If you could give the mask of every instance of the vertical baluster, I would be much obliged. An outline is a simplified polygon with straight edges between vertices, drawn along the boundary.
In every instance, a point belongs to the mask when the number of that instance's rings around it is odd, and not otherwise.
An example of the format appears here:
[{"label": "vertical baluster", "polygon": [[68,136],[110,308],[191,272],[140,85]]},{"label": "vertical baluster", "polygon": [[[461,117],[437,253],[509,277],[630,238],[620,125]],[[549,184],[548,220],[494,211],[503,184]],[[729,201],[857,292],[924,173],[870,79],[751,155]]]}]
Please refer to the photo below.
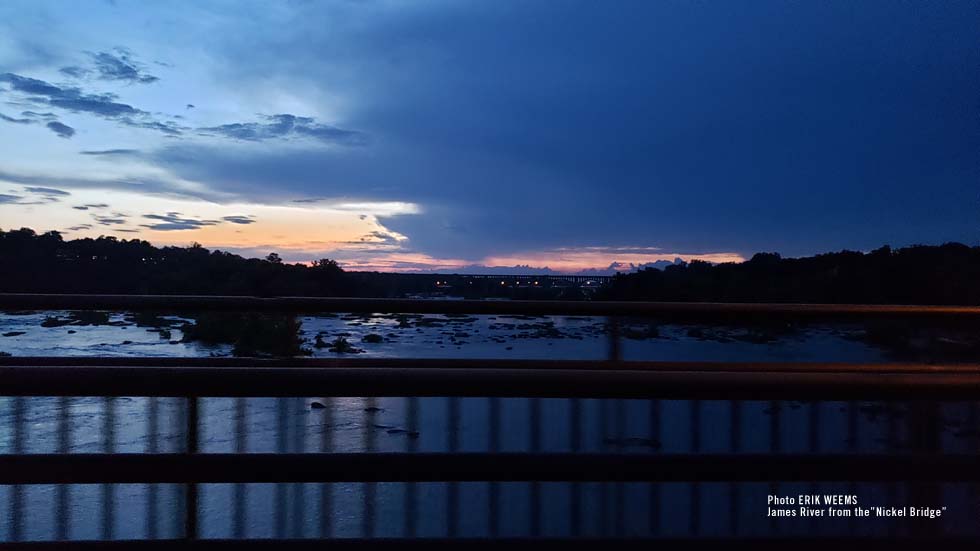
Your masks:
[{"label": "vertical baluster", "polygon": [[[660,484],[655,482],[650,484],[649,499],[650,503],[649,508],[649,519],[650,531],[652,536],[659,536],[661,529],[660,517],[661,489]],[[651,442],[660,445],[661,435],[661,404],[660,400],[651,400],[649,411],[649,435]]]},{"label": "vertical baluster", "polygon": [[[70,522],[70,485],[60,483],[57,487],[57,507],[55,515],[56,523],[56,540],[67,541]],[[70,411],[71,400],[67,397],[59,397],[58,429],[58,454],[69,454],[71,442]]]},{"label": "vertical baluster", "polygon": [[[604,537],[609,535],[609,495],[608,482],[599,482],[599,507],[600,529],[600,535]],[[599,401],[599,420],[598,420],[600,436],[600,441],[603,447],[603,451],[608,452],[605,448],[609,446],[608,437],[608,422],[607,418],[608,400],[604,399]]]},{"label": "vertical baluster", "polygon": [[[569,422],[570,432],[570,450],[574,453],[580,452],[582,444],[582,399],[576,398],[571,400],[570,407],[570,418]],[[572,536],[578,536],[582,533],[580,527],[581,517],[582,501],[581,497],[582,489],[581,483],[570,483],[569,529]]]},{"label": "vertical baluster", "polygon": [[620,335],[620,326],[619,319],[613,316],[609,316],[607,319],[608,333],[609,338],[608,345],[609,354],[608,359],[611,361],[618,361],[622,359],[622,355]]},{"label": "vertical baluster", "polygon": [[[155,397],[151,397],[147,399],[147,453],[152,454],[156,454],[160,452],[159,447],[159,399]],[[157,527],[158,509],[158,484],[147,484],[147,508],[145,520],[147,539],[155,539],[158,537]]]},{"label": "vertical baluster", "polygon": [[[449,482],[447,490],[447,509],[446,513],[447,533],[447,537],[456,537],[458,533],[459,486],[457,482]],[[458,451],[459,445],[460,398],[451,396],[448,400],[448,452],[453,453]]]},{"label": "vertical baluster", "polygon": [[[362,522],[362,529],[363,537],[370,538],[374,536],[375,526],[376,484],[373,482],[363,483],[364,492],[363,497]],[[365,449],[369,453],[376,452],[376,439],[374,427],[371,418],[366,418],[362,435]],[[373,396],[366,400],[366,409],[370,409],[374,410],[376,407],[376,400]]]},{"label": "vertical baluster", "polygon": [[[775,454],[781,450],[780,426],[780,409],[781,405],[779,401],[769,401],[770,423],[769,431],[770,453]],[[770,517],[770,529],[775,533],[779,533],[779,524],[776,520],[776,517]],[[770,484],[770,494],[775,495],[779,493],[779,483],[774,482]]]},{"label": "vertical baluster", "polygon": [[[695,454],[699,453],[701,448],[701,404],[700,400],[691,400],[689,403],[689,415],[691,426],[691,452]],[[700,506],[701,488],[698,482],[691,483],[691,497],[689,515],[689,530],[692,535],[698,535],[700,528]]]},{"label": "vertical baluster", "polygon": [[[614,518],[616,535],[622,537],[625,533],[625,486],[623,482],[616,482],[614,486],[614,508],[613,512]],[[626,404],[623,400],[619,399],[614,401],[615,407],[615,432],[617,441],[623,445],[626,441]]]},{"label": "vertical baluster", "polygon": [[[320,496],[321,503],[320,520],[320,532],[321,538],[330,538],[333,534],[333,499],[332,491],[334,486],[330,483],[325,483],[320,486],[321,495]],[[333,433],[334,429],[333,424],[333,402],[332,398],[324,398],[325,409],[323,407],[323,429],[321,433],[321,451],[325,453],[332,453],[334,448],[333,443]]]},{"label": "vertical baluster", "polygon": [[[27,436],[26,413],[26,399],[20,396],[13,398],[13,431],[12,454],[21,455],[25,453],[25,444]],[[24,513],[23,509],[25,504],[23,485],[13,485],[10,496],[11,540],[16,542],[23,540],[24,525]]]},{"label": "vertical baluster", "polygon": [[[417,484],[413,482],[408,482],[405,487],[404,504],[405,513],[403,530],[406,537],[415,537],[417,533],[416,525],[417,499]],[[419,416],[419,399],[416,397],[411,397],[407,399],[407,422],[409,433],[409,437],[406,444],[408,452],[418,452]]]},{"label": "vertical baluster", "polygon": [[[892,400],[885,403],[886,427],[886,453],[891,454],[895,454],[898,435],[898,428],[896,420],[896,405]],[[886,485],[886,498],[888,503],[893,503],[897,502],[898,486],[895,482],[888,482]],[[894,529],[891,534],[895,533]]]},{"label": "vertical baluster", "polygon": [[[233,525],[232,532],[235,539],[244,539],[246,532],[246,518],[247,488],[245,484],[240,483],[234,485],[233,508]],[[235,438],[235,453],[242,454],[247,453],[247,398],[235,398],[236,417]]]},{"label": "vertical baluster", "polygon": [[[846,406],[847,410],[846,444],[849,452],[854,453],[859,449],[858,432],[858,404],[853,401],[849,401]],[[848,518],[847,524],[849,533],[853,535],[857,529],[856,518],[852,516]],[[852,481],[848,483],[848,493],[852,495],[857,495],[857,484]]]},{"label": "vertical baluster", "polygon": [[[729,446],[732,453],[738,453],[741,448],[741,411],[742,405],[741,401],[733,400],[730,403],[730,439]],[[739,531],[740,487],[738,483],[729,483],[730,531],[732,535],[737,535]]]},{"label": "vertical baluster", "polygon": [[[106,397],[103,402],[104,416],[103,415],[104,423],[103,429],[104,437],[104,449],[105,453],[111,454],[115,453],[116,435],[115,431],[116,427],[116,420],[115,409],[116,401],[114,397]],[[103,511],[102,534],[102,540],[113,540],[114,532],[114,485],[108,484],[102,484],[102,507]]]},{"label": "vertical baluster", "polygon": [[[940,404],[934,401],[916,401],[911,404],[910,411],[911,426],[910,431],[910,441],[914,452],[922,454],[931,455],[938,453],[941,449],[941,443],[942,421]],[[911,503],[940,503],[941,488],[939,484],[934,482],[916,483],[912,485],[909,499]],[[939,535],[941,525],[927,518],[919,517],[910,521],[909,526],[914,536],[933,538]]]},{"label": "vertical baluster", "polygon": [[[970,453],[977,453],[977,432],[980,428],[977,423],[980,423],[980,415],[978,415],[978,406],[977,402],[970,402],[968,412],[968,429],[973,436],[972,441],[972,446],[970,446]],[[967,485],[968,498],[974,505],[974,518],[980,518],[980,510],[977,509],[978,499],[978,483],[972,482]]]},{"label": "vertical baluster", "polygon": [[[500,398],[493,397],[489,399],[489,421],[488,448],[491,453],[497,453],[500,449]],[[498,482],[489,482],[489,502],[488,519],[490,536],[495,537],[499,534],[500,522],[499,509],[500,511],[500,490]]]},{"label": "vertical baluster", "polygon": [[[183,441],[174,446],[174,453],[187,452],[188,438],[187,434],[189,413],[188,399],[182,398],[177,398],[169,401],[174,411],[174,425],[172,429],[175,436],[183,435]],[[186,535],[187,526],[186,501],[188,494],[186,485],[172,486],[174,497],[173,503],[174,509],[172,516],[173,524],[172,532],[177,538],[182,534]]]},{"label": "vertical baluster", "polygon": [[[808,445],[810,454],[817,454],[820,448],[819,437],[820,411],[820,402],[814,401],[809,404],[808,427]],[[810,522],[810,527],[812,531],[816,532],[819,523],[817,517],[811,517]],[[818,494],[818,485],[812,482],[809,486],[809,491],[812,496]],[[895,502],[890,499],[890,503]]]},{"label": "vertical baluster", "polygon": [[[529,517],[530,534],[538,537],[541,533],[541,483],[537,481],[532,481],[530,485],[530,494]],[[530,449],[531,453],[538,453],[541,449],[541,400],[538,398],[532,398],[529,405],[530,423]]]},{"label": "vertical baluster", "polygon": [[[198,484],[189,482],[185,487],[185,521],[184,534],[186,539],[191,540],[197,539],[198,535]],[[199,398],[191,396],[186,398],[187,410],[186,418],[187,424],[185,429],[187,454],[197,454],[199,450]]]},{"label": "vertical baluster", "polygon": [[781,410],[781,403],[778,401],[769,401],[770,421],[770,452],[775,453],[781,451],[781,436],[780,432]]},{"label": "vertical baluster", "polygon": [[[303,498],[303,492],[304,484],[300,483],[294,483],[291,485],[292,495],[292,533],[293,537],[298,538],[302,537],[304,515]],[[292,453],[303,453],[305,450],[305,437],[306,429],[305,425],[294,424],[293,429],[293,436]],[[297,410],[301,410],[304,406],[302,398],[294,398],[289,400]]]},{"label": "vertical baluster", "polygon": [[[286,535],[288,512],[287,492],[288,490],[287,484],[283,483],[276,483],[276,502],[275,504],[276,516],[275,532],[278,539],[285,539]],[[283,454],[288,452],[288,404],[286,398],[276,398],[278,427],[277,434],[277,452]]]}]

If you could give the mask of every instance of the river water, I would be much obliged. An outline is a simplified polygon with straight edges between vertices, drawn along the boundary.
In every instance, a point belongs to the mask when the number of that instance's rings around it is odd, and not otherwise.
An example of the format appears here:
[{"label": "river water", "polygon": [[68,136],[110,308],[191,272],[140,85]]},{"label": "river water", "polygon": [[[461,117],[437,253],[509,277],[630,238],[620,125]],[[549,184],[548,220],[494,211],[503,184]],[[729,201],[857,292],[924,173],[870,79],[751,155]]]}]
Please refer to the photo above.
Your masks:
[{"label": "river water", "polygon": [[[308,398],[204,399],[201,403],[201,447],[203,452],[599,451],[617,453],[902,453],[908,450],[909,405],[856,402],[504,399],[472,398]],[[682,536],[825,534],[895,535],[912,529],[907,519],[775,519],[767,517],[768,494],[831,493],[856,494],[861,505],[948,507],[934,525],[940,533],[976,535],[977,487],[963,484],[940,486],[932,504],[914,502],[912,489],[901,484],[650,484],[472,483],[284,484],[202,485],[199,528],[202,537],[523,536],[531,535]],[[317,343],[343,337],[365,357],[416,357],[603,359],[609,344],[603,319],[508,316],[337,316],[300,318],[304,346],[315,356],[338,356]],[[0,398],[0,453],[180,452],[185,438],[185,400],[167,398],[38,398]],[[0,486],[0,540],[135,539],[181,536],[184,488],[178,485]],[[862,327],[819,326],[783,331],[660,325],[637,323],[624,326],[624,359],[751,361],[886,361],[888,353],[861,340]],[[230,356],[232,345],[183,342],[182,318],[169,317],[149,328],[122,312],[90,324],[71,319],[68,312],[0,314],[0,350],[15,356]],[[940,444],[944,452],[974,453],[978,447],[977,403],[949,403],[941,405]],[[66,438],[58,432],[59,422],[70,427]]]}]

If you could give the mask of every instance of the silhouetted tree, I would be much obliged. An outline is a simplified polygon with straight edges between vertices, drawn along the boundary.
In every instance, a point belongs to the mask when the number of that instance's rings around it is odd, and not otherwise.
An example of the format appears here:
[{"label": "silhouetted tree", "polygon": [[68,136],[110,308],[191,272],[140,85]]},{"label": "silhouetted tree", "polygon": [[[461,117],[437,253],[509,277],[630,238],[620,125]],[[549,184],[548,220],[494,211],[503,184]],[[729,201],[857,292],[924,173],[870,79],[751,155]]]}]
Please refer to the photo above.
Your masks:
[{"label": "silhouetted tree", "polygon": [[598,298],[624,300],[759,302],[938,304],[980,305],[980,247],[969,247],[956,242],[938,246],[919,245],[896,249],[886,245],[868,253],[844,251],[799,258],[782,258],[778,253],[757,253],[745,262],[712,265],[696,261],[669,266],[663,271],[651,268],[634,273],[618,275]]}]

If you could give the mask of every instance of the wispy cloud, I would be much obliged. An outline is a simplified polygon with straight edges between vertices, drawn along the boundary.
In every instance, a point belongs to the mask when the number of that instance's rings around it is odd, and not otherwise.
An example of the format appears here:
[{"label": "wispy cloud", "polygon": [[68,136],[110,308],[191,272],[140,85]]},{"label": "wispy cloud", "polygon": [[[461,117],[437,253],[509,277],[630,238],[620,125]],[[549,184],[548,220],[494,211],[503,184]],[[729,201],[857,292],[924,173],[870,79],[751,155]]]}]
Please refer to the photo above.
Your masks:
[{"label": "wispy cloud", "polygon": [[139,63],[133,60],[130,51],[123,49],[116,49],[116,53],[102,52],[90,53],[93,60],[100,79],[107,80],[119,80],[138,83],[151,83],[159,80],[159,78],[143,71]]},{"label": "wispy cloud", "polygon": [[77,205],[71,208],[78,210],[86,211],[90,209],[100,209],[109,207],[109,205],[104,203],[96,203],[92,204]]},{"label": "wispy cloud", "polygon": [[75,129],[69,126],[57,121],[47,122],[46,127],[62,138],[66,138],[67,139],[73,137],[75,133]]},{"label": "wispy cloud", "polygon": [[255,122],[233,123],[210,127],[203,127],[198,129],[199,133],[206,135],[217,135],[244,141],[262,141],[278,139],[301,138],[310,138],[324,143],[346,145],[365,145],[367,141],[367,136],[361,132],[343,129],[316,122],[314,118],[298,116],[290,114],[278,114],[262,117],[265,122]]},{"label": "wispy cloud", "polygon": [[85,52],[90,60],[89,66],[69,66],[63,67],[58,71],[66,76],[78,79],[92,77],[100,80],[115,81],[124,81],[130,83],[139,83],[146,84],[156,82],[159,78],[145,71],[142,64],[135,60],[133,54],[126,48],[114,48],[112,52]]},{"label": "wispy cloud", "polygon": [[208,220],[186,217],[177,212],[169,212],[165,214],[144,214],[143,218],[156,221],[158,222],[140,225],[151,230],[162,231],[175,231],[196,229],[207,226],[212,226],[221,223],[219,220]]},{"label": "wispy cloud", "polygon": [[105,216],[93,214],[93,218],[99,225],[108,226],[118,225],[122,225],[128,223],[125,216],[112,215],[114,216]]},{"label": "wispy cloud", "polygon": [[[182,132],[179,127],[168,121],[161,122],[154,119],[150,113],[118,101],[118,97],[111,93],[88,93],[77,87],[71,86],[60,86],[41,80],[10,73],[1,73],[0,82],[8,84],[12,90],[25,95],[24,100],[32,104],[58,108],[75,113],[84,113],[115,121],[124,125],[155,130],[171,135],[178,135]],[[63,135],[67,126],[55,122],[59,131],[49,123],[47,126],[63,137],[71,137]]]},{"label": "wispy cloud", "polygon": [[85,150],[78,152],[82,155],[93,156],[126,156],[139,154],[139,151],[134,149],[108,149],[106,150]]},{"label": "wispy cloud", "polygon": [[0,120],[12,123],[19,124],[31,124],[35,122],[35,121],[29,118],[17,118],[11,117],[0,112]]},{"label": "wispy cloud", "polygon": [[229,222],[234,224],[238,224],[245,225],[252,224],[256,222],[255,217],[250,215],[230,215],[222,218],[223,221]]},{"label": "wispy cloud", "polygon": [[27,192],[51,196],[67,196],[71,195],[71,193],[60,189],[47,187],[35,186],[29,186],[24,188]]}]

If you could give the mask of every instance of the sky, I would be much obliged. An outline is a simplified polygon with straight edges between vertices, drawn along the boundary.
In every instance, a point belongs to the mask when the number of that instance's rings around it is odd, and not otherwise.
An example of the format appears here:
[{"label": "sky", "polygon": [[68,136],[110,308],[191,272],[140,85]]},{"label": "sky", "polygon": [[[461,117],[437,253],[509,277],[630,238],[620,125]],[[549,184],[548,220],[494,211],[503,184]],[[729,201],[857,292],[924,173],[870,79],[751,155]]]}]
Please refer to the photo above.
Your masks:
[{"label": "sky", "polygon": [[952,241],[980,245],[980,10],[975,2],[833,1],[468,1],[83,1],[0,1],[0,229],[60,230],[68,238],[108,235],[162,245],[198,243],[252,257],[275,251],[290,262],[332,257],[351,270],[434,271],[611,272],[676,258],[736,262],[762,250],[797,256],[829,251]]}]

